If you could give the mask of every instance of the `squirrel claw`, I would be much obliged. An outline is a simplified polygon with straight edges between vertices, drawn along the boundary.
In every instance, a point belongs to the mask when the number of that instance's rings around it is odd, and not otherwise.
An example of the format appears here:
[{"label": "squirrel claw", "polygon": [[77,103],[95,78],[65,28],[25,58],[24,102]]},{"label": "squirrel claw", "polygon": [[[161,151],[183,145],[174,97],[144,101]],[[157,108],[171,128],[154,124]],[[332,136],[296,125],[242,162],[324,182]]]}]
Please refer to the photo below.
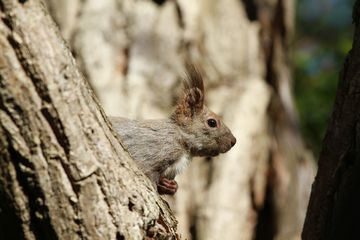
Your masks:
[{"label": "squirrel claw", "polygon": [[159,180],[159,184],[158,182],[157,187],[159,194],[163,194],[174,195],[176,192],[178,188],[178,185],[176,181],[175,180],[171,180],[164,177],[161,177]]}]

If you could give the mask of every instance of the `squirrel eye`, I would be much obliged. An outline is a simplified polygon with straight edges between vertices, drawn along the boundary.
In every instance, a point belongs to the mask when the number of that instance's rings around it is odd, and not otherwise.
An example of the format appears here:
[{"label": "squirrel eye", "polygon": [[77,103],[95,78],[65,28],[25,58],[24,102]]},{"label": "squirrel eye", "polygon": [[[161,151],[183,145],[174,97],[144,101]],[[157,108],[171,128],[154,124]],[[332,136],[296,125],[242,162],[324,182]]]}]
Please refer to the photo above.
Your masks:
[{"label": "squirrel eye", "polygon": [[217,126],[217,121],[216,120],[211,118],[212,119],[208,119],[207,122],[208,126],[212,128],[218,127]]}]

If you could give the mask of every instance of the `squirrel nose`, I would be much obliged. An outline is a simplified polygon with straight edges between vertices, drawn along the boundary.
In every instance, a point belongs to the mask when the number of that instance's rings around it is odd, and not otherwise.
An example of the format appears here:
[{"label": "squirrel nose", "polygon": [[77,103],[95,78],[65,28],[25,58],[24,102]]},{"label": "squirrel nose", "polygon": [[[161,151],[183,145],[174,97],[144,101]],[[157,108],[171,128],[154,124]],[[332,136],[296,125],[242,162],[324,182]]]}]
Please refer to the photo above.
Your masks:
[{"label": "squirrel nose", "polygon": [[234,137],[232,137],[231,142],[231,146],[233,147],[236,143],[236,138]]}]

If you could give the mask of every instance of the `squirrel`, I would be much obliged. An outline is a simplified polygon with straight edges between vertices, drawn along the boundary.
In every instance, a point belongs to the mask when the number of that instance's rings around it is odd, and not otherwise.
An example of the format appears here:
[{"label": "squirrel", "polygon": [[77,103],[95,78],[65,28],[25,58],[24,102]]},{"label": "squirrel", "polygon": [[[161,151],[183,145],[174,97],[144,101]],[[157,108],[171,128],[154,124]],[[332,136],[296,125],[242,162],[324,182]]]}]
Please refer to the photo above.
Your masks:
[{"label": "squirrel", "polygon": [[202,75],[195,66],[188,64],[186,67],[186,78],[184,81],[184,91],[183,96],[177,105],[175,110],[168,119],[150,120],[133,120],[120,117],[108,117],[122,143],[138,166],[151,181],[160,194],[167,194],[172,195],[176,193],[178,185],[174,178],[186,168],[193,156],[202,156],[207,157],[216,156],[220,153],[224,153],[231,149],[236,143],[236,139],[226,125],[221,121],[220,117],[207,108],[204,104],[204,87]]}]

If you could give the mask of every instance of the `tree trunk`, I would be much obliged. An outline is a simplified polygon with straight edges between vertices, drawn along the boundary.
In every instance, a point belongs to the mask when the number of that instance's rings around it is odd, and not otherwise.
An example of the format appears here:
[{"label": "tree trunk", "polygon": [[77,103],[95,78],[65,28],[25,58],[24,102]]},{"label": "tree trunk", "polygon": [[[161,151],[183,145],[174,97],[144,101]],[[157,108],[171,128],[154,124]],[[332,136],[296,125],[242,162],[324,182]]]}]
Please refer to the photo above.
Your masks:
[{"label": "tree trunk", "polygon": [[185,239],[299,239],[314,172],[313,156],[305,148],[299,132],[291,92],[292,80],[288,57],[289,45],[293,32],[294,10],[295,0],[266,0],[262,1],[246,0],[207,0],[197,1],[189,0],[157,1],[109,0],[65,1],[47,0],[48,5],[64,36],[68,39],[84,73],[88,77],[107,113],[132,118],[163,118],[170,114],[180,90],[185,60],[189,58],[205,71],[206,98],[209,106],[222,116],[237,138],[237,145],[228,153],[216,158],[194,159],[187,172],[177,177],[180,189],[174,198],[168,198],[179,222],[179,231]]},{"label": "tree trunk", "polygon": [[176,223],[166,203],[159,197],[146,177],[139,171],[115,138],[112,131],[108,126],[105,115],[93,96],[92,92],[77,69],[75,62],[42,3],[36,0],[21,1],[9,0],[0,0],[0,177],[0,239],[142,239],[147,237],[162,239],[176,238]]},{"label": "tree trunk", "polygon": [[333,114],[327,130],[319,160],[319,169],[314,183],[312,189],[308,210],[302,235],[304,239],[331,239],[360,239],[359,225],[360,209],[360,143],[360,126],[359,122],[360,86],[359,76],[360,72],[360,3],[358,0],[354,7],[353,20],[355,24],[355,29],[353,46],[346,59],[339,82]]}]

